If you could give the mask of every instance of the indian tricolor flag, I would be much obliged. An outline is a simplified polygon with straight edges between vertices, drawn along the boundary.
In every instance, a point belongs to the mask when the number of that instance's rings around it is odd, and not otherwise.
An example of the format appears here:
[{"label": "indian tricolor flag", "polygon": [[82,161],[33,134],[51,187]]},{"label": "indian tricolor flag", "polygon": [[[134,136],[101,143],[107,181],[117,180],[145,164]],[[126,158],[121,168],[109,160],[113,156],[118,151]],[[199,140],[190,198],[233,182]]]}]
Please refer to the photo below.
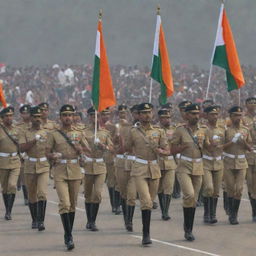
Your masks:
[{"label": "indian tricolor flag", "polygon": [[161,21],[161,17],[158,10],[156,27],[154,43],[153,56],[152,66],[151,73],[151,77],[155,80],[160,83],[161,89],[161,93],[159,99],[159,100],[161,104],[165,104],[167,100],[167,97],[169,97],[173,94],[174,90],[173,85],[173,80],[171,70],[171,66],[169,61],[168,50],[166,44],[164,32]]},{"label": "indian tricolor flag", "polygon": [[0,101],[3,107],[6,108],[7,106],[6,100],[4,95],[3,88],[3,82],[4,81],[0,80]]},{"label": "indian tricolor flag", "polygon": [[94,108],[100,112],[108,107],[116,105],[116,101],[112,84],[112,80],[110,70],[103,36],[101,14],[100,15],[96,38],[95,56],[94,63],[93,79],[92,86],[92,99]]},{"label": "indian tricolor flag", "polygon": [[236,47],[232,32],[227,16],[224,6],[222,3],[221,7],[216,39],[213,54],[212,60],[212,64],[220,67],[225,69],[227,78],[228,91],[231,91],[235,89],[240,89],[245,83],[244,77],[242,72]]}]

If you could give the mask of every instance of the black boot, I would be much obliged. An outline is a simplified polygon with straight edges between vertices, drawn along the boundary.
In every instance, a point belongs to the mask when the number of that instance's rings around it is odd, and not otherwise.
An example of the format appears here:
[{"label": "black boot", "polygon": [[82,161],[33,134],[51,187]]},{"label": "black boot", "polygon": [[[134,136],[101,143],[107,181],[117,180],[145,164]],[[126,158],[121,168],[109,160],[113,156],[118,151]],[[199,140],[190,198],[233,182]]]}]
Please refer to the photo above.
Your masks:
[{"label": "black boot", "polygon": [[91,229],[89,230],[94,231],[98,231],[98,229],[95,223],[96,221],[97,216],[99,207],[99,203],[92,203],[91,210],[91,214],[92,214],[91,216],[92,220],[91,225]]},{"label": "black boot", "polygon": [[112,187],[108,187],[110,202],[113,214],[115,211],[116,211],[114,201],[114,188]]},{"label": "black boot", "polygon": [[24,205],[28,205],[28,194],[27,189],[25,185],[22,185],[22,189],[24,198]]},{"label": "black boot", "polygon": [[142,210],[142,218],[143,230],[143,234],[142,245],[145,245],[152,244],[152,242],[150,238],[150,226],[151,214],[151,210]]},{"label": "black boot", "polygon": [[126,228],[127,222],[127,207],[126,200],[122,198],[121,199],[121,204],[122,208],[123,216],[125,226]]},{"label": "black boot", "polygon": [[6,212],[5,215],[6,217],[8,205],[7,200],[8,197],[6,193],[4,193],[2,194],[5,207]]},{"label": "black boot", "polygon": [[92,210],[91,208],[92,204],[90,203],[85,203],[85,207],[86,211],[87,219],[86,229],[90,229],[89,230],[91,229],[92,217]]},{"label": "black boot", "polygon": [[181,194],[180,185],[176,177],[176,176],[175,174],[174,188],[173,192],[172,197],[176,199],[181,197]]},{"label": "black boot", "polygon": [[28,205],[29,207],[32,220],[32,224],[31,227],[32,229],[36,229],[38,228],[37,217],[37,202],[33,203],[29,203]]},{"label": "black boot", "polygon": [[204,223],[210,223],[210,199],[209,197],[205,197],[203,198],[204,202]]},{"label": "black boot", "polygon": [[171,195],[165,194],[163,194],[163,210],[164,210],[162,218],[164,220],[168,220],[172,218],[169,215],[169,208],[171,199]]},{"label": "black boot", "polygon": [[216,218],[216,213],[218,198],[216,198],[210,197],[210,223],[213,224],[218,222],[218,220]]},{"label": "black boot", "polygon": [[237,219],[238,212],[241,200],[235,199],[233,199],[232,215],[231,217],[232,223],[230,224],[235,225],[239,224],[238,220]]},{"label": "black boot", "polygon": [[121,210],[120,207],[121,203],[121,199],[120,192],[119,192],[115,190],[114,193],[115,197],[114,195],[114,202],[116,211],[115,209],[115,215],[117,215],[121,214]]},{"label": "black boot", "polygon": [[229,216],[229,212],[228,201],[227,192],[223,191],[223,206],[227,216],[228,214]]},{"label": "black boot", "polygon": [[189,207],[191,208],[187,208],[183,207],[184,221],[184,232],[185,232],[184,236],[186,240],[190,241],[194,241],[195,239],[194,235],[192,233],[194,220],[195,208]]},{"label": "black boot", "polygon": [[73,239],[72,235],[70,219],[69,213],[63,213],[65,214],[61,214],[61,218],[63,226],[65,232],[64,236],[64,240],[67,247],[67,250],[72,250],[74,247]]},{"label": "black boot", "polygon": [[160,208],[162,215],[162,220],[164,215],[163,200],[163,193],[158,193],[158,196]]},{"label": "black boot", "polygon": [[75,212],[69,212],[69,216],[71,229],[71,233],[72,233],[73,227],[75,216]]},{"label": "black boot", "polygon": [[126,227],[127,231],[132,232],[133,232],[133,218],[135,207],[136,206],[129,206],[128,204],[127,208],[127,212]]},{"label": "black boot", "polygon": [[249,197],[252,210],[252,221],[255,222],[256,222],[256,199],[254,199],[252,198],[250,193],[248,193]]},{"label": "black boot", "polygon": [[5,217],[6,220],[10,220],[12,219],[11,214],[13,205],[15,198],[15,194],[6,194],[7,206]]},{"label": "black boot", "polygon": [[42,231],[45,230],[44,222],[45,216],[46,207],[47,201],[45,200],[41,200],[37,202],[38,210],[37,215],[38,227],[38,231]]}]

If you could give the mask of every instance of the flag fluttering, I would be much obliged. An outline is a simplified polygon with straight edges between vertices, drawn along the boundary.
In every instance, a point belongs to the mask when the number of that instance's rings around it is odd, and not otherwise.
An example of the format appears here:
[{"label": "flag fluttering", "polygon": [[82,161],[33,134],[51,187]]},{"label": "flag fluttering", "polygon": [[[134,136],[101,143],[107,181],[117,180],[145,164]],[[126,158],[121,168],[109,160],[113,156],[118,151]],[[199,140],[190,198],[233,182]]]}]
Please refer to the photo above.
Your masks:
[{"label": "flag fluttering", "polygon": [[168,51],[165,39],[164,31],[162,25],[160,13],[160,8],[158,7],[156,27],[154,42],[153,55],[152,65],[151,72],[151,78],[160,83],[161,89],[161,93],[159,99],[160,104],[165,104],[167,101],[167,97],[169,97],[173,95],[174,91],[173,83],[173,79],[171,71],[171,67],[169,59]]},{"label": "flag fluttering", "polygon": [[4,81],[0,80],[0,101],[3,107],[6,108],[7,106],[6,100],[4,95],[3,86],[3,82]]},{"label": "flag fluttering", "polygon": [[213,54],[212,59],[212,64],[220,67],[225,69],[226,73],[227,81],[228,91],[233,91],[231,90],[239,89],[245,85],[245,82],[238,55],[230,24],[224,7],[224,4],[222,3],[220,11],[217,33]]},{"label": "flag fluttering", "polygon": [[116,105],[116,102],[113,88],[111,75],[109,66],[108,61],[107,54],[104,42],[102,26],[102,15],[100,11],[96,39],[95,55],[94,64],[93,78],[92,87],[92,100],[94,108],[98,111],[102,111],[108,107]]}]

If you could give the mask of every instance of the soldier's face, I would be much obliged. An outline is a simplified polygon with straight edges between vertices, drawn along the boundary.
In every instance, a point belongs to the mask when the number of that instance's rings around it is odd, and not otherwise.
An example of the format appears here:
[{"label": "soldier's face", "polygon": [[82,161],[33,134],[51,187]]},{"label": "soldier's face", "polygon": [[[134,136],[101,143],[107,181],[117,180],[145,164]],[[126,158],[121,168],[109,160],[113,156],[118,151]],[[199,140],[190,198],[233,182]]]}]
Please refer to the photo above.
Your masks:
[{"label": "soldier's face", "polygon": [[[95,124],[95,114],[90,114],[89,117],[91,123],[94,124]],[[98,118],[100,116],[97,116],[97,120]]]},{"label": "soldier's face", "polygon": [[139,120],[142,122],[146,123],[151,122],[153,115],[152,111],[143,111],[139,113]]},{"label": "soldier's face", "polygon": [[60,115],[60,119],[62,123],[62,124],[67,125],[71,125],[73,122],[73,113],[63,113]]},{"label": "soldier's face", "polygon": [[185,113],[184,109],[180,109],[180,114],[183,119],[186,120],[186,111]]},{"label": "soldier's face", "polygon": [[126,119],[126,112],[119,112],[119,119]]},{"label": "soldier's face", "polygon": [[190,125],[196,125],[198,123],[200,114],[199,112],[187,112],[186,115],[186,117]]},{"label": "soldier's face", "polygon": [[231,122],[236,125],[240,124],[240,123],[242,119],[242,113],[234,113],[230,115]]},{"label": "soldier's face", "polygon": [[30,114],[28,113],[21,113],[20,115],[24,121],[28,121],[30,118]]},{"label": "soldier's face", "polygon": [[36,126],[41,124],[42,120],[41,116],[31,116],[31,121],[32,125],[36,125]]},{"label": "soldier's face", "polygon": [[13,121],[13,114],[8,114],[4,116],[3,119],[3,123],[6,125],[12,125]]},{"label": "soldier's face", "polygon": [[216,113],[208,113],[207,116],[208,121],[211,122],[217,122],[218,116],[220,114]]},{"label": "soldier's face", "polygon": [[170,125],[170,122],[171,118],[169,117],[160,117],[159,120],[162,125],[166,126]]},{"label": "soldier's face", "polygon": [[41,109],[42,111],[42,118],[45,119],[47,118],[49,114],[49,110],[47,109]]},{"label": "soldier's face", "polygon": [[135,112],[132,112],[132,116],[134,120],[138,120],[139,119],[139,115],[137,111],[133,111]]},{"label": "soldier's face", "polygon": [[249,112],[256,113],[256,104],[246,104],[246,108],[247,108]]},{"label": "soldier's face", "polygon": [[73,117],[73,121],[74,123],[78,123],[82,121],[80,115],[74,115]]},{"label": "soldier's face", "polygon": [[107,122],[110,118],[110,113],[101,113],[101,119],[103,123]]}]

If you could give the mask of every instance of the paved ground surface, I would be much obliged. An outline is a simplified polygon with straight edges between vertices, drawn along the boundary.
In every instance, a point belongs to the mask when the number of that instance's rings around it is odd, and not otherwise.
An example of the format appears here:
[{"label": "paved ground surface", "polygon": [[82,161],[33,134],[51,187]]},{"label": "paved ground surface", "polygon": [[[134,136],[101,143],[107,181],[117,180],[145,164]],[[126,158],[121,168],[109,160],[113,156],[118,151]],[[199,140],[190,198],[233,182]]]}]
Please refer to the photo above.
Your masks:
[{"label": "paved ground surface", "polygon": [[160,219],[160,214],[159,209],[153,211],[152,215],[151,236],[153,240],[152,246],[145,248],[141,246],[141,222],[139,206],[136,207],[134,219],[134,232],[130,233],[126,232],[123,227],[123,220],[121,215],[116,216],[111,213],[106,188],[104,191],[103,200],[98,217],[97,224],[100,230],[99,232],[85,231],[85,224],[86,221],[82,194],[79,195],[77,214],[75,221],[73,234],[75,245],[75,249],[71,252],[66,252],[65,247],[63,243],[63,233],[61,221],[58,212],[56,191],[52,189],[52,185],[49,185],[49,190],[46,221],[45,220],[46,229],[43,233],[30,229],[31,222],[28,208],[24,206],[21,192],[18,192],[13,211],[13,221],[5,221],[3,218],[4,211],[2,201],[0,201],[0,256],[37,256],[42,255],[53,256],[63,255],[67,253],[77,256],[114,256],[118,255],[122,256],[139,255],[153,256],[170,255],[174,256],[201,255],[243,255],[245,256],[256,255],[256,223],[251,223],[251,216],[250,203],[245,195],[240,207],[239,217],[240,225],[233,226],[228,224],[227,218],[222,207],[222,199],[219,200],[218,211],[218,216],[219,222],[213,226],[202,224],[203,207],[197,207],[194,230],[195,241],[191,243],[184,240],[182,227],[183,219],[181,199],[174,199],[171,203],[171,212],[172,220],[165,222]]}]

